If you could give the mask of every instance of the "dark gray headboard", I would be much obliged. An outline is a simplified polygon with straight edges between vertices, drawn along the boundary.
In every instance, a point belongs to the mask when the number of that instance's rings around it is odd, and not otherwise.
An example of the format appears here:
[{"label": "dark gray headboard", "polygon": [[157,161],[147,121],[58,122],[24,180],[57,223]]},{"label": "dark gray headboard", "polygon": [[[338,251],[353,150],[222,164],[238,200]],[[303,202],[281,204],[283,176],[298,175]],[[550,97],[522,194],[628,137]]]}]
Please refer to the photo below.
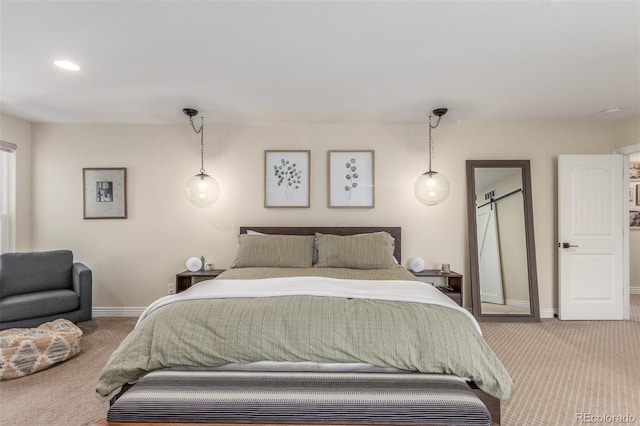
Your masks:
[{"label": "dark gray headboard", "polygon": [[250,230],[267,234],[294,235],[315,235],[316,232],[325,234],[342,235],[351,235],[384,231],[389,233],[395,240],[395,247],[394,256],[401,264],[401,227],[284,227],[262,226],[241,226],[240,233],[245,233]]}]

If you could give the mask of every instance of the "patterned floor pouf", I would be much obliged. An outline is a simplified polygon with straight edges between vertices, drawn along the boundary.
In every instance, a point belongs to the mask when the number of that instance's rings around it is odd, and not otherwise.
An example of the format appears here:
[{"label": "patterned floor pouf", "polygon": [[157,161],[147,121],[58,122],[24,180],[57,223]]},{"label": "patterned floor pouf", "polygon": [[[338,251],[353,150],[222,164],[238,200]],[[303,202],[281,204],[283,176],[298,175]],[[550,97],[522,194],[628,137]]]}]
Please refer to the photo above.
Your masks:
[{"label": "patterned floor pouf", "polygon": [[36,328],[17,328],[0,331],[0,380],[11,379],[28,375],[47,368],[57,363],[67,360],[80,352],[80,341],[83,334],[82,330],[70,321],[63,319],[59,319],[54,321],[43,324]]}]

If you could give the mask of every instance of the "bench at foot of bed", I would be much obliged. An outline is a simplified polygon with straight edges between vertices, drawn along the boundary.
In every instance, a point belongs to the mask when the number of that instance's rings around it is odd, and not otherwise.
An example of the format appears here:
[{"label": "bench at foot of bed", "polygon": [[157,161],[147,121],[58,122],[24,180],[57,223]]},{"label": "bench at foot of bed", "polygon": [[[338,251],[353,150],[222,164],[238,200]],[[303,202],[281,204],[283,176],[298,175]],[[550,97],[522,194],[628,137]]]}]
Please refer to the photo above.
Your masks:
[{"label": "bench at foot of bed", "polygon": [[[492,417],[487,407],[465,381],[455,376],[411,373],[377,373],[206,371],[166,369],[149,373],[115,400],[110,407],[107,418],[109,426],[178,425],[182,424],[239,425],[293,424],[298,425],[462,425],[492,425]],[[499,417],[493,419],[493,425],[499,422]]]},{"label": "bench at foot of bed", "polygon": [[[292,426],[290,425],[299,426],[355,426],[352,424],[327,424],[323,425],[315,424],[302,424],[294,423],[296,424],[287,423],[289,424],[259,423],[197,423],[197,426]],[[194,426],[194,423],[173,423],[175,422],[167,423],[133,423],[107,422],[105,418],[104,423],[97,422],[92,426]],[[357,425],[360,426],[380,426],[380,424],[376,425]],[[493,423],[492,426],[500,426],[496,423]],[[428,424],[423,426],[429,426]],[[440,425],[432,425],[436,426]]]}]

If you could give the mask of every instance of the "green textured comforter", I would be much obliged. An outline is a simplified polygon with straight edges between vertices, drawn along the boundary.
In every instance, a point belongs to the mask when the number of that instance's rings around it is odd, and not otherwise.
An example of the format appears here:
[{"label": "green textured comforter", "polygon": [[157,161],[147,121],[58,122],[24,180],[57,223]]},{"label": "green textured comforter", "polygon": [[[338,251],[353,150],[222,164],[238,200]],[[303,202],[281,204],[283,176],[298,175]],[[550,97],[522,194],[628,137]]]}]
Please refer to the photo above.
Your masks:
[{"label": "green textured comforter", "polygon": [[509,397],[512,382],[507,372],[465,313],[442,306],[419,303],[334,297],[302,296],[273,297],[194,300],[172,303],[153,312],[136,327],[111,356],[99,380],[97,391],[104,396],[126,383],[156,369],[179,366],[220,366],[231,363],[248,363],[260,361],[304,361],[350,363],[363,363],[412,371],[451,374],[474,380],[484,392],[501,399]]}]

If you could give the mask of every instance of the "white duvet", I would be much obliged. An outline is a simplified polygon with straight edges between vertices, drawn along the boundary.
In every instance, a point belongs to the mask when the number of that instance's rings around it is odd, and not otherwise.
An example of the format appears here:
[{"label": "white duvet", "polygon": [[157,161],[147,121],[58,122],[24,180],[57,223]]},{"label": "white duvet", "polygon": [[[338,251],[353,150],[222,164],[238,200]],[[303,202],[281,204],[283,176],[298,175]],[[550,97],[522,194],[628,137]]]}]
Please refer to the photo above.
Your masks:
[{"label": "white duvet", "polygon": [[336,297],[379,300],[421,303],[445,306],[463,312],[474,324],[480,334],[480,326],[470,312],[458,305],[451,299],[430,284],[414,281],[392,280],[361,280],[328,278],[311,276],[312,277],[290,277],[255,279],[219,279],[203,281],[178,294],[166,296],[157,300],[147,307],[140,317],[136,326],[155,310],[172,303],[200,299],[273,297],[298,295],[303,296]]}]

